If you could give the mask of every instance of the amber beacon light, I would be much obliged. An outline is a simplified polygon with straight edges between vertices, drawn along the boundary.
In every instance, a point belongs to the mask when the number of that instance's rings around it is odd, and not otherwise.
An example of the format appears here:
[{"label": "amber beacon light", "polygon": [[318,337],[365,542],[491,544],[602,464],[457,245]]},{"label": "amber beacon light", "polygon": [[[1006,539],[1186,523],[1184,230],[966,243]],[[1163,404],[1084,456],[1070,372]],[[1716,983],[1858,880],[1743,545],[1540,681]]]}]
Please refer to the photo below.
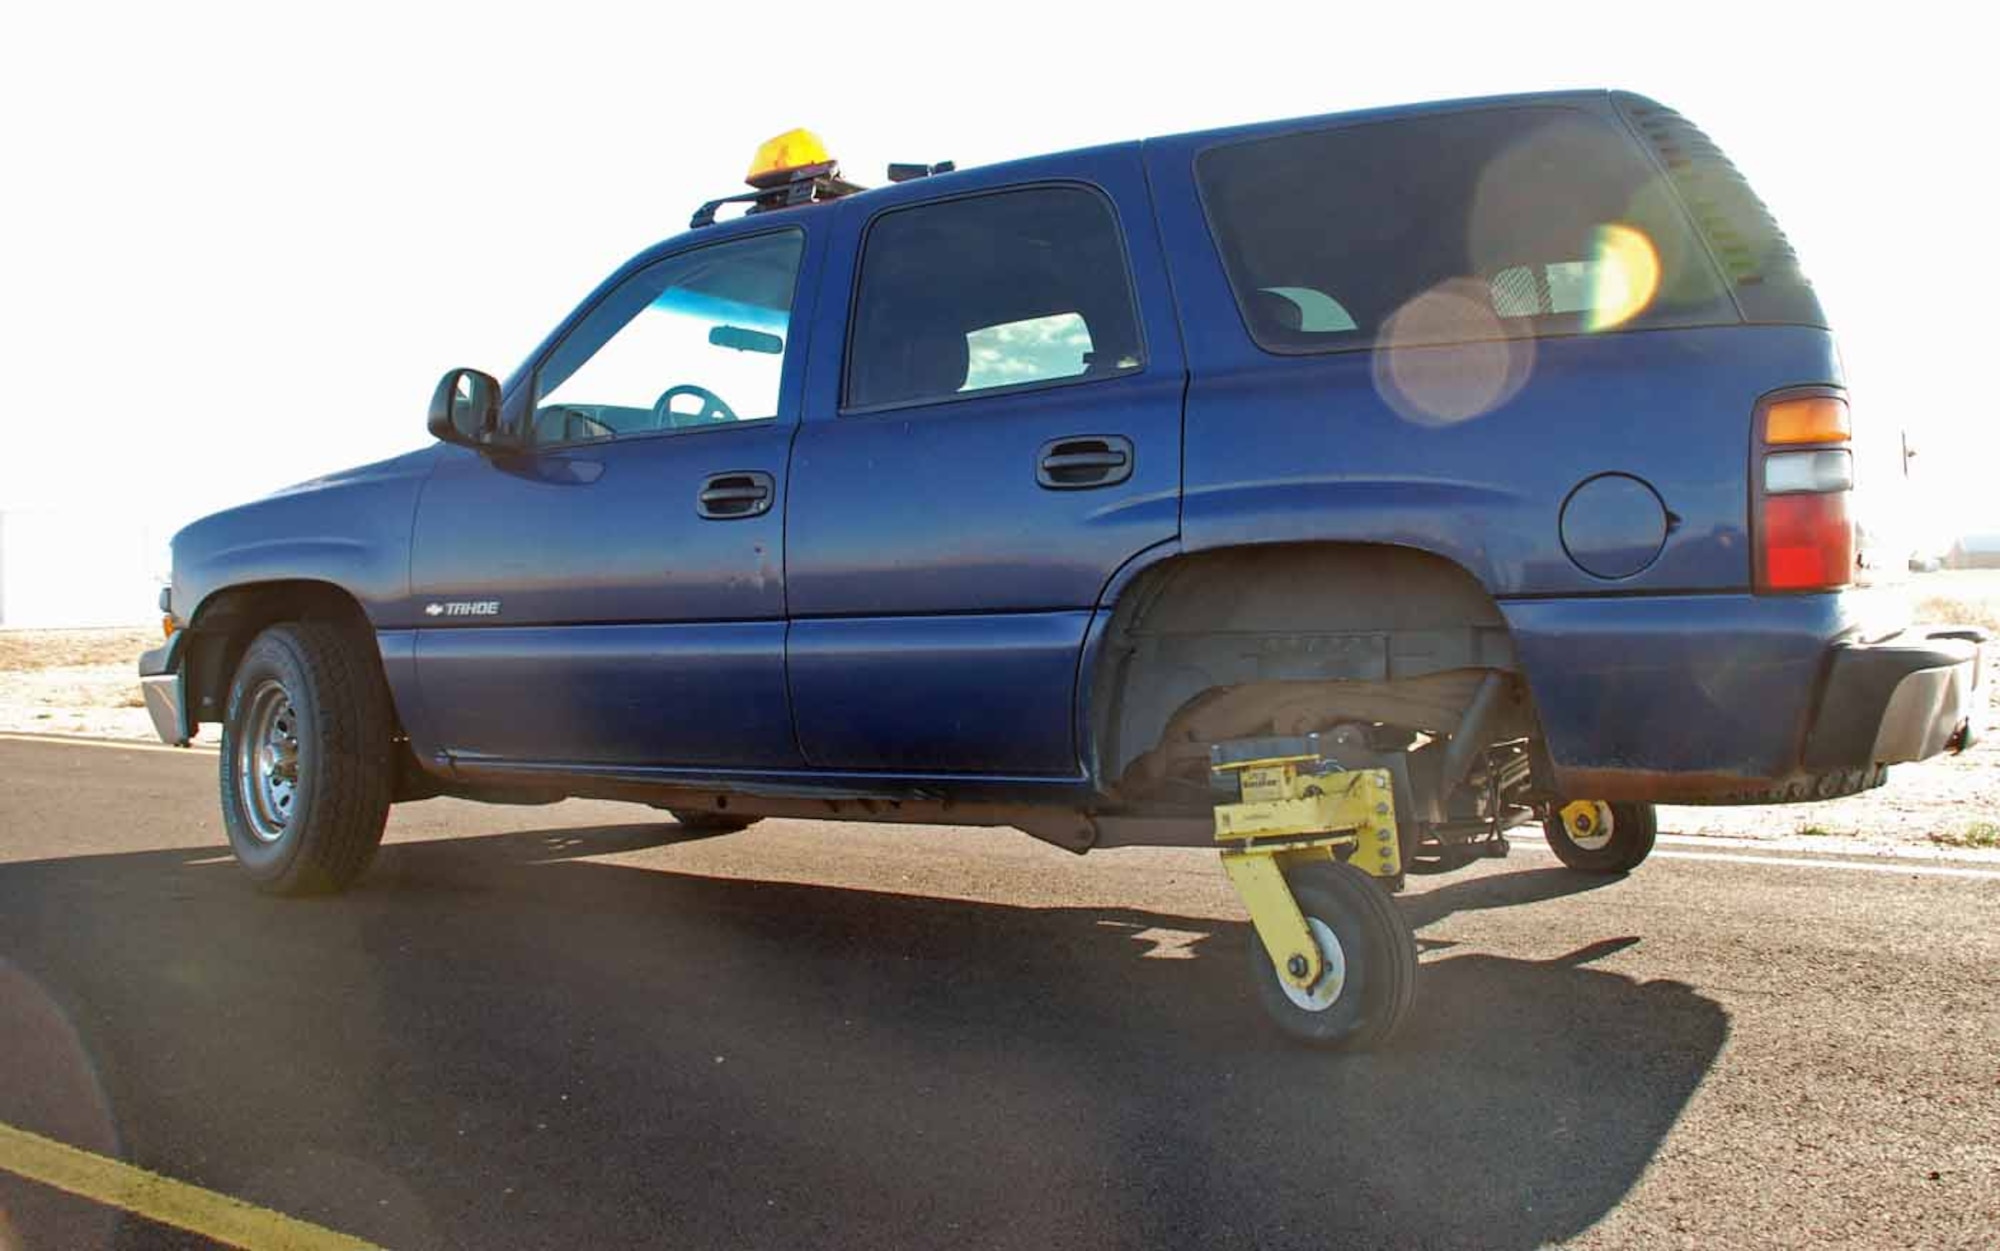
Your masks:
[{"label": "amber beacon light", "polygon": [[756,151],[745,179],[751,187],[766,188],[779,185],[792,180],[802,173],[833,164],[822,140],[810,130],[796,128],[765,141]]}]

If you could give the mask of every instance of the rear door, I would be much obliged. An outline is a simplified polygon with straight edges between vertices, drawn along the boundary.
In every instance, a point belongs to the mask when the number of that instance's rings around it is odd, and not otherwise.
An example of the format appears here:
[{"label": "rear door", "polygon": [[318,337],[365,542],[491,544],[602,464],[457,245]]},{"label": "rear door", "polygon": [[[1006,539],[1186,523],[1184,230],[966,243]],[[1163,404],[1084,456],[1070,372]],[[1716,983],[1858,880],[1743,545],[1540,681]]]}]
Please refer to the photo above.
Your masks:
[{"label": "rear door", "polygon": [[1074,777],[1079,771],[1073,722],[1077,660],[1092,614],[1108,581],[1132,556],[1178,534],[1183,364],[1135,145],[898,187],[843,204],[818,337],[836,344],[845,305],[845,351],[816,352],[806,415],[794,449],[788,530],[789,674],[801,747],[810,765],[836,769]]},{"label": "rear door", "polygon": [[792,311],[811,291],[806,230],[782,227],[693,246],[643,266],[605,292],[524,376],[532,446],[519,453],[483,455],[451,449],[425,489],[416,523],[411,575],[426,617],[416,644],[416,664],[432,740],[457,760],[640,765],[798,765],[784,681],[783,517],[787,462],[804,366]]}]

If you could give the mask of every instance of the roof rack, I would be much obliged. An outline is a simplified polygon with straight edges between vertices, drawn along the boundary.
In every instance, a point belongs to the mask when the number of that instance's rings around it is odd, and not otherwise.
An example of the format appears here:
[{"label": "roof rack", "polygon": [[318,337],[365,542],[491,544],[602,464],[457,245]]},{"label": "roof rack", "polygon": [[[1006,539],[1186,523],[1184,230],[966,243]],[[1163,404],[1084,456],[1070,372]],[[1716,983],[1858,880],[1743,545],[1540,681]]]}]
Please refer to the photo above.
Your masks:
[{"label": "roof rack", "polygon": [[696,229],[714,224],[717,211],[724,204],[749,203],[753,214],[837,199],[867,189],[840,177],[837,163],[828,161],[784,171],[782,181],[704,203],[693,215],[689,228]]},{"label": "roof rack", "polygon": [[955,162],[947,160],[933,164],[921,163],[892,163],[888,165],[887,174],[890,183],[897,183],[954,172],[956,168]]},{"label": "roof rack", "polygon": [[[706,202],[693,215],[689,228],[698,229],[714,224],[718,209],[725,204],[748,203],[753,214],[833,200],[867,189],[843,179],[820,138],[810,130],[793,129],[764,142],[756,152],[745,180],[752,190]],[[946,161],[933,164],[899,163],[889,165],[888,175],[892,184],[955,171],[954,162]]]}]

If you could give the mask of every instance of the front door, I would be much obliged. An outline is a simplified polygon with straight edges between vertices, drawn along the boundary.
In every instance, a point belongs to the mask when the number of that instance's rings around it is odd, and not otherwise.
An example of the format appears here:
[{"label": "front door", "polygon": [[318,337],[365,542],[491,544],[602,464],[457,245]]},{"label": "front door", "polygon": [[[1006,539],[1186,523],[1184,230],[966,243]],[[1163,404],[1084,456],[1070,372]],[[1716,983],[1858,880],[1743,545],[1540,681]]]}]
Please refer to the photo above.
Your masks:
[{"label": "front door", "polygon": [[[1081,646],[1105,586],[1133,555],[1178,534],[1183,366],[1135,145],[1036,163],[1033,181],[976,171],[930,187],[913,182],[844,204],[826,286],[853,292],[845,352],[816,352],[807,413],[795,444],[788,529],[789,671],[801,749],[815,768],[1076,777],[1075,682]],[[847,301],[822,300],[835,319]]]},{"label": "front door", "polygon": [[413,536],[412,581],[426,617],[416,640],[416,666],[430,738],[454,759],[592,765],[799,765],[784,678],[784,497],[801,380],[793,308],[810,284],[800,282],[805,231],[785,227],[681,251],[642,267],[604,293],[515,385],[533,388],[520,410],[531,442],[524,452],[483,455],[452,448],[424,490]]}]

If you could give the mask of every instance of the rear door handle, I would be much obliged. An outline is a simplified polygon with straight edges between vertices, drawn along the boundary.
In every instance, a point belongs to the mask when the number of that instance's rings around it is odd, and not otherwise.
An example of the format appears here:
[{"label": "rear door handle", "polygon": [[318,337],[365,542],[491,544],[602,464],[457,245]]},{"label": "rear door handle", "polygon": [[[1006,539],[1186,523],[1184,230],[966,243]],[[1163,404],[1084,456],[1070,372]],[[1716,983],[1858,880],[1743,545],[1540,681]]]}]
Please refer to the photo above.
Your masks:
[{"label": "rear door handle", "polygon": [[775,481],[769,473],[758,471],[734,471],[708,475],[697,497],[697,512],[702,518],[719,520],[747,518],[763,515],[770,510],[775,494]]},{"label": "rear door handle", "polygon": [[1045,442],[1037,453],[1037,482],[1045,488],[1061,490],[1096,488],[1124,482],[1131,476],[1134,460],[1133,444],[1125,436],[1107,435],[1103,436],[1071,436]]}]

